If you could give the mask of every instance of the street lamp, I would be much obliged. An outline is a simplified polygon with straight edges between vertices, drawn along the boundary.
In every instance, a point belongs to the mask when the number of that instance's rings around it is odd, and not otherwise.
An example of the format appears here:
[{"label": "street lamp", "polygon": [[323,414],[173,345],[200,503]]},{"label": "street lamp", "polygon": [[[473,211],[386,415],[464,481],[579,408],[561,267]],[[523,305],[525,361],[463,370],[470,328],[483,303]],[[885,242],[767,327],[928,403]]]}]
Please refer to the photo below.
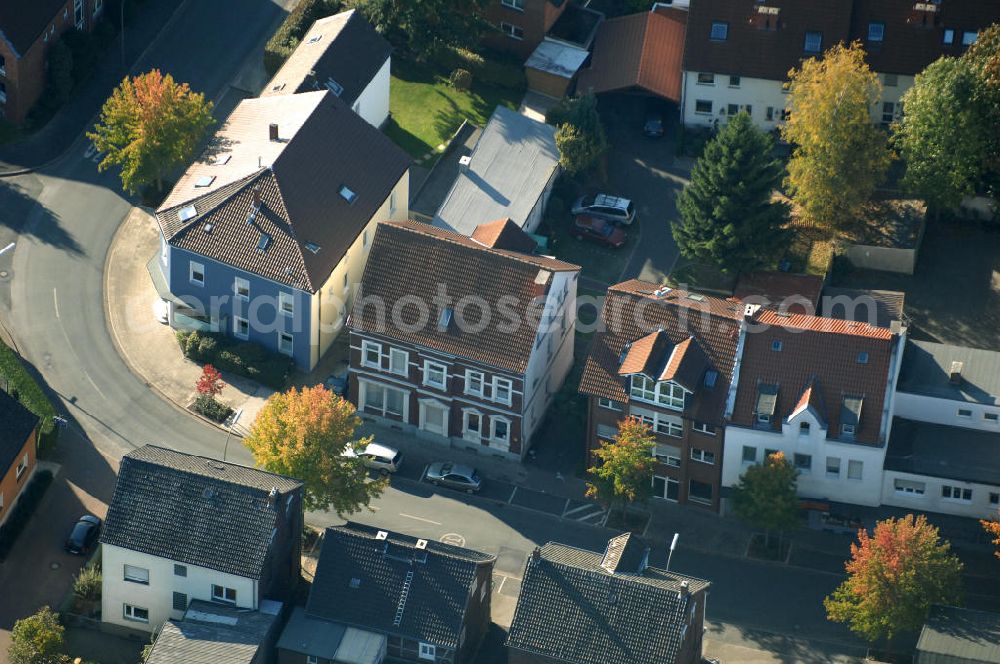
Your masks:
[{"label": "street lamp", "polygon": [[226,461],[226,459],[228,448],[228,444],[234,428],[242,413],[242,408],[236,410],[229,425],[226,439],[224,449],[223,461]]},{"label": "street lamp", "polygon": [[679,533],[675,533],[672,540],[669,550],[668,559],[666,566],[666,571],[669,571],[671,559],[677,545],[679,537]]}]

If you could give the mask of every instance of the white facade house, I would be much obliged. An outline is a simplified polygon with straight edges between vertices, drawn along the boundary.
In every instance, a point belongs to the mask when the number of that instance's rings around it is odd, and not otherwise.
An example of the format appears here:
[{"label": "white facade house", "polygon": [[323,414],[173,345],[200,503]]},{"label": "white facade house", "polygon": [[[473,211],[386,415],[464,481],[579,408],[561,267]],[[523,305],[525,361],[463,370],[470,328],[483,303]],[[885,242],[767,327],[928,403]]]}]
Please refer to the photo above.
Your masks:
[{"label": "white facade house", "polygon": [[381,127],[389,117],[389,104],[391,57],[387,57],[385,61],[376,74],[364,88],[352,105],[352,109],[370,124],[376,127]]},{"label": "white facade house", "polygon": [[711,127],[724,125],[729,116],[746,111],[759,127],[769,131],[779,126],[783,120],[787,94],[782,81],[742,76],[735,74],[683,71],[682,76],[682,119],[685,125]]}]

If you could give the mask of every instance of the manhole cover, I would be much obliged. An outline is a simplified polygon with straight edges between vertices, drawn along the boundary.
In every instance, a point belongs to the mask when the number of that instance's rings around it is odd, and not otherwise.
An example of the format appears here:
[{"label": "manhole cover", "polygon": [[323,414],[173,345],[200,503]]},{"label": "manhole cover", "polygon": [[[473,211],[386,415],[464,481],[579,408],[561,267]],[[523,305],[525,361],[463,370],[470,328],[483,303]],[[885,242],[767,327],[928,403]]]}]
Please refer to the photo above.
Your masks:
[{"label": "manhole cover", "polygon": [[0,270],[0,278],[6,278],[10,275],[9,274],[6,270]]},{"label": "manhole cover", "polygon": [[51,563],[50,564],[50,569],[55,570],[59,569],[62,565],[58,562],[53,562]]}]

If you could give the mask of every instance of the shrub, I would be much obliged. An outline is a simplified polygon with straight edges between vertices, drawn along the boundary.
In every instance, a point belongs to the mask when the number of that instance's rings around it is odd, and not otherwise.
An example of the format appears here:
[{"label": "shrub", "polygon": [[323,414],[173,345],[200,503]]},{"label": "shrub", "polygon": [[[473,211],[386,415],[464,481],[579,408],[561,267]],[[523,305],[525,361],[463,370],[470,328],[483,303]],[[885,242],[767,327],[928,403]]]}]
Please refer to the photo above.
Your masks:
[{"label": "shrub", "polygon": [[23,405],[40,418],[40,426],[39,447],[44,448],[57,439],[58,434],[53,422],[53,418],[56,412],[41,386],[29,372],[12,349],[0,342],[0,378],[9,393],[16,394]]},{"label": "shrub", "polygon": [[78,88],[92,73],[100,55],[97,44],[91,34],[77,29],[72,29],[63,34],[62,39],[72,52],[73,68],[73,78],[74,88]]},{"label": "shrub", "polygon": [[195,411],[216,422],[223,422],[231,415],[233,411],[230,407],[208,395],[199,395],[195,400],[193,407]]},{"label": "shrub", "polygon": [[249,365],[258,363],[267,359],[268,355],[267,351],[261,345],[250,342],[242,342],[235,345],[232,350],[243,360],[244,364]]},{"label": "shrub", "polygon": [[102,573],[101,568],[97,565],[91,565],[81,569],[74,581],[74,595],[79,599],[85,601],[95,601],[101,598],[102,580]]},{"label": "shrub", "polygon": [[483,83],[504,88],[519,89],[526,87],[526,80],[523,70],[523,65],[500,55],[485,58],[481,55],[465,49],[442,47],[430,56],[430,61],[438,68],[451,71],[461,69],[468,71],[470,76]]},{"label": "shrub", "polygon": [[264,50],[264,66],[268,76],[273,76],[298,45],[302,38],[315,20],[338,12],[342,7],[342,0],[301,0],[290,13],[268,41]]},{"label": "shrub", "polygon": [[244,373],[245,366],[241,357],[231,350],[221,350],[216,357],[216,364],[217,368],[223,371],[228,371],[236,373]]},{"label": "shrub", "polygon": [[182,353],[189,359],[201,363],[209,363],[219,370],[248,377],[275,389],[282,389],[293,365],[291,358],[269,351],[260,345],[250,342],[236,342],[232,339],[221,335],[207,334],[195,331],[178,331],[175,335]]},{"label": "shrub", "polygon": [[20,497],[0,529],[0,561],[5,559],[17,538],[28,522],[45,492],[54,478],[50,470],[36,471],[30,482],[23,489]]},{"label": "shrub", "polygon": [[218,347],[218,343],[216,339],[210,336],[203,336],[198,340],[197,351],[197,356],[202,361],[209,361],[214,358]]},{"label": "shrub", "polygon": [[458,68],[453,70],[449,78],[450,85],[457,90],[466,91],[471,87],[472,81],[472,75],[467,69]]},{"label": "shrub", "polygon": [[50,47],[47,57],[48,62],[47,81],[45,96],[42,103],[50,105],[54,110],[69,100],[73,87],[73,56],[72,51],[63,40],[59,40]]}]

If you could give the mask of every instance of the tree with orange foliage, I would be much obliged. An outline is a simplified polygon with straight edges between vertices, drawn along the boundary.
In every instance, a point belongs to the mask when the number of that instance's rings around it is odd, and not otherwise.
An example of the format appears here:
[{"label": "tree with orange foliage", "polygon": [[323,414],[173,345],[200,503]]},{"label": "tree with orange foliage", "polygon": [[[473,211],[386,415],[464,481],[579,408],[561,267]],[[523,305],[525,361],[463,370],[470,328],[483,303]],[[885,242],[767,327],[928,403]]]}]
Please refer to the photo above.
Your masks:
[{"label": "tree with orange foliage", "polygon": [[956,605],[960,601],[962,563],[950,551],[950,543],[940,541],[938,529],[927,522],[925,515],[907,515],[898,519],[891,518],[877,523],[872,536],[865,530],[858,530],[859,543],[851,545],[851,559],[844,564],[849,576],[824,602],[829,621],[848,623],[851,630],[871,643],[891,639],[901,632],[916,631],[923,625],[932,604]]},{"label": "tree with orange foliage", "polygon": [[186,83],[176,83],[170,73],[164,76],[157,68],[133,78],[125,78],[103,105],[99,122],[87,135],[98,151],[106,153],[97,169],[102,172],[114,165],[121,165],[121,179],[124,188],[133,194],[147,184],[155,184],[160,191],[164,176],[180,165],[190,160],[206,131],[212,124],[212,103],[205,100],[203,94],[193,92]]},{"label": "tree with orange foliage", "polygon": [[991,520],[981,520],[980,522],[986,532],[994,538],[992,542],[999,547],[995,554],[1000,559],[1000,512],[998,512],[998,518]]},{"label": "tree with orange foliage", "polygon": [[260,412],[243,442],[250,450],[258,466],[272,472],[300,479],[304,482],[304,504],[307,510],[333,510],[340,516],[356,512],[369,506],[371,500],[381,495],[388,483],[387,479],[371,480],[360,456],[343,456],[348,447],[358,452],[372,442],[372,436],[356,439],[355,434],[361,422],[353,405],[321,385],[300,390],[292,387],[289,391],[272,395]]},{"label": "tree with orange foliage", "polygon": [[610,509],[616,502],[621,504],[623,519],[629,504],[646,499],[651,492],[654,466],[653,450],[655,443],[649,426],[636,417],[630,417],[618,423],[618,433],[613,441],[602,441],[600,446],[594,453],[596,463],[587,470],[592,479],[587,482],[586,495],[593,498]]}]

